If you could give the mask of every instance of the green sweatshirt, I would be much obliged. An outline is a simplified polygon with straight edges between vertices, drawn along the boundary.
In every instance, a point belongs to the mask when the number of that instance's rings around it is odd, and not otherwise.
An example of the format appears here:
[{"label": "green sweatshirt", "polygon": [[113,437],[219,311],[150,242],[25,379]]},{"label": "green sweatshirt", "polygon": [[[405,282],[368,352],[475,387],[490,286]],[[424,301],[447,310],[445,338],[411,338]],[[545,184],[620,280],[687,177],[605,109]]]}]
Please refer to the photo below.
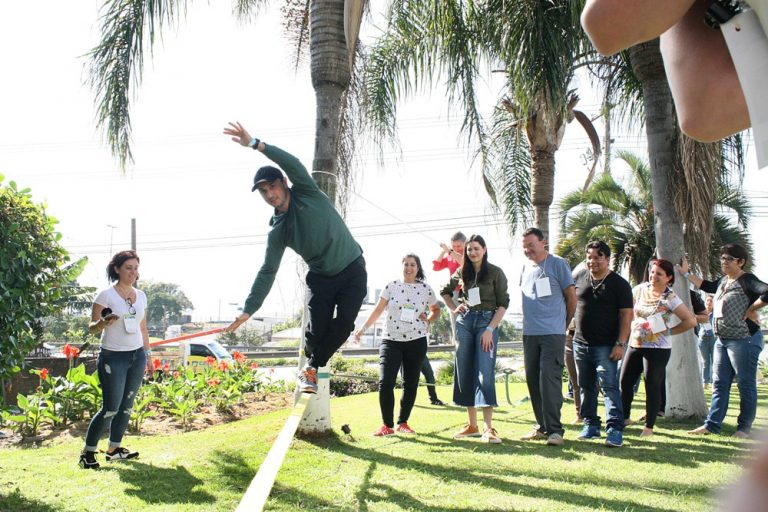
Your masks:
[{"label": "green sweatshirt", "polygon": [[292,184],[290,191],[291,196],[288,211],[282,214],[275,213],[270,221],[272,229],[268,235],[264,262],[257,275],[243,308],[244,312],[252,315],[261,307],[272,286],[286,247],[290,247],[303,258],[311,271],[324,276],[332,276],[338,274],[362,254],[362,250],[353,237],[331,201],[319,188],[306,169],[296,157],[274,146],[265,144],[264,154],[285,172]]},{"label": "green sweatshirt", "polygon": [[451,277],[450,281],[441,291],[441,296],[448,295],[450,297],[458,285],[461,289],[457,303],[464,303],[468,304],[468,290],[476,285],[479,288],[481,303],[470,309],[479,310],[494,311],[500,307],[508,308],[509,304],[508,285],[507,279],[502,269],[492,264],[488,263],[488,272],[482,281],[472,282],[465,285],[462,278],[462,267],[459,267]]}]

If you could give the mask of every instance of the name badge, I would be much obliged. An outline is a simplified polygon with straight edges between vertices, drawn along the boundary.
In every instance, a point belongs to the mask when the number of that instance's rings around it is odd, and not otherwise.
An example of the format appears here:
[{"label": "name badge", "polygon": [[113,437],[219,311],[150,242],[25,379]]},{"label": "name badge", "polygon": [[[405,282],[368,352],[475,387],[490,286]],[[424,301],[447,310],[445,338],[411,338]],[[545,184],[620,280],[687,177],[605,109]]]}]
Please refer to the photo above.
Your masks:
[{"label": "name badge", "polygon": [[471,306],[479,305],[481,303],[479,287],[473,287],[468,290],[468,304]]},{"label": "name badge", "polygon": [[135,314],[125,314],[123,316],[123,320],[125,331],[130,334],[138,332],[138,321]]},{"label": "name badge", "polygon": [[722,318],[723,316],[723,301],[719,300],[716,300],[713,305],[713,317],[716,318]]},{"label": "name badge", "polygon": [[535,289],[537,298],[541,298],[546,297],[551,295],[551,289],[548,277],[543,277],[535,280]]},{"label": "name badge", "polygon": [[414,305],[410,304],[403,304],[400,314],[400,320],[408,323],[412,323],[416,317],[416,309]]},{"label": "name badge", "polygon": [[649,322],[650,329],[654,334],[668,330],[661,313],[657,313],[647,317],[648,324]]}]

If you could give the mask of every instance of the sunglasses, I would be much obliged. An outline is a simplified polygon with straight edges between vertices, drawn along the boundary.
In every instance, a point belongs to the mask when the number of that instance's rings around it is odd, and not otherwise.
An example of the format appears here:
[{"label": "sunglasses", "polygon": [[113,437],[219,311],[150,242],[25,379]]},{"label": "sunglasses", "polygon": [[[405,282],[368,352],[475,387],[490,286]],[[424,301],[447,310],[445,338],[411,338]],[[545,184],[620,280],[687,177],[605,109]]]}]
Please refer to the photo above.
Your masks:
[{"label": "sunglasses", "polygon": [[126,298],[126,303],[128,306],[128,310],[129,314],[134,315],[137,313],[130,298]]}]

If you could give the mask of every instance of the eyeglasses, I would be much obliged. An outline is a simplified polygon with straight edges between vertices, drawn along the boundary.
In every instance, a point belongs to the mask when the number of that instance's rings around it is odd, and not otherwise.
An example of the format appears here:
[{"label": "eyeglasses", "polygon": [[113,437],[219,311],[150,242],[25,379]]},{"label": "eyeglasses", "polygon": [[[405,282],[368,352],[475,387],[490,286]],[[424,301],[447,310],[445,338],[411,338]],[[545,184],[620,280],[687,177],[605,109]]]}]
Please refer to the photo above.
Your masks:
[{"label": "eyeglasses", "polygon": [[126,303],[128,306],[128,313],[132,315],[136,315],[137,311],[136,310],[133,306],[132,302],[130,298],[126,298]]},{"label": "eyeglasses", "polygon": [[721,255],[720,258],[721,261],[726,262],[731,262],[736,260],[739,259],[728,255]]}]

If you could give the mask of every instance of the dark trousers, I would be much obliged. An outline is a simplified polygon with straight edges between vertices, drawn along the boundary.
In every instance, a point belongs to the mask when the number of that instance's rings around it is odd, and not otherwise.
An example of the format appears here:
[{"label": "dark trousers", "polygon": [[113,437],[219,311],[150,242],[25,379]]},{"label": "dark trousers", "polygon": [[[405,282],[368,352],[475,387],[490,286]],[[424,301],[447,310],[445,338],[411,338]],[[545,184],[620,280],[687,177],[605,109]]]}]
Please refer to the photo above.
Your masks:
[{"label": "dark trousers", "polygon": [[562,389],[562,379],[564,363],[565,341],[565,334],[537,335],[524,335],[523,339],[524,359],[526,378],[531,403],[537,423],[536,429],[547,435],[556,434],[563,435],[564,431],[561,421],[561,409],[563,400]]},{"label": "dark trousers", "polygon": [[671,349],[641,348],[628,347],[621,369],[621,393],[624,417],[629,420],[631,412],[631,406],[634,396],[634,385],[642,372],[644,377],[646,396],[646,409],[645,426],[653,429],[660,408],[662,397],[662,388],[665,384],[665,378],[666,366],[671,356]]},{"label": "dark trousers", "polygon": [[564,357],[567,370],[570,387],[572,390],[576,413],[580,417],[581,399],[581,392],[577,377],[577,370],[574,355],[572,335],[566,335]]},{"label": "dark trousers", "polygon": [[427,390],[431,401],[437,401],[438,397],[436,393],[435,385],[436,381],[434,373],[429,360],[425,351],[425,354],[421,368],[421,372],[424,376],[425,380],[427,384]]},{"label": "dark trousers", "polygon": [[407,422],[413,407],[416,398],[421,367],[427,350],[427,338],[423,337],[412,341],[401,342],[383,339],[380,348],[379,385],[379,401],[383,423],[392,429],[394,425],[393,414],[395,400],[394,391],[397,375],[402,366],[403,385],[398,424]]},{"label": "dark trousers", "polygon": [[306,277],[310,295],[309,304],[310,321],[305,332],[305,353],[308,365],[317,368],[325,366],[330,358],[348,338],[367,292],[367,275],[364,258],[361,256],[335,276],[325,276],[309,271]]}]

